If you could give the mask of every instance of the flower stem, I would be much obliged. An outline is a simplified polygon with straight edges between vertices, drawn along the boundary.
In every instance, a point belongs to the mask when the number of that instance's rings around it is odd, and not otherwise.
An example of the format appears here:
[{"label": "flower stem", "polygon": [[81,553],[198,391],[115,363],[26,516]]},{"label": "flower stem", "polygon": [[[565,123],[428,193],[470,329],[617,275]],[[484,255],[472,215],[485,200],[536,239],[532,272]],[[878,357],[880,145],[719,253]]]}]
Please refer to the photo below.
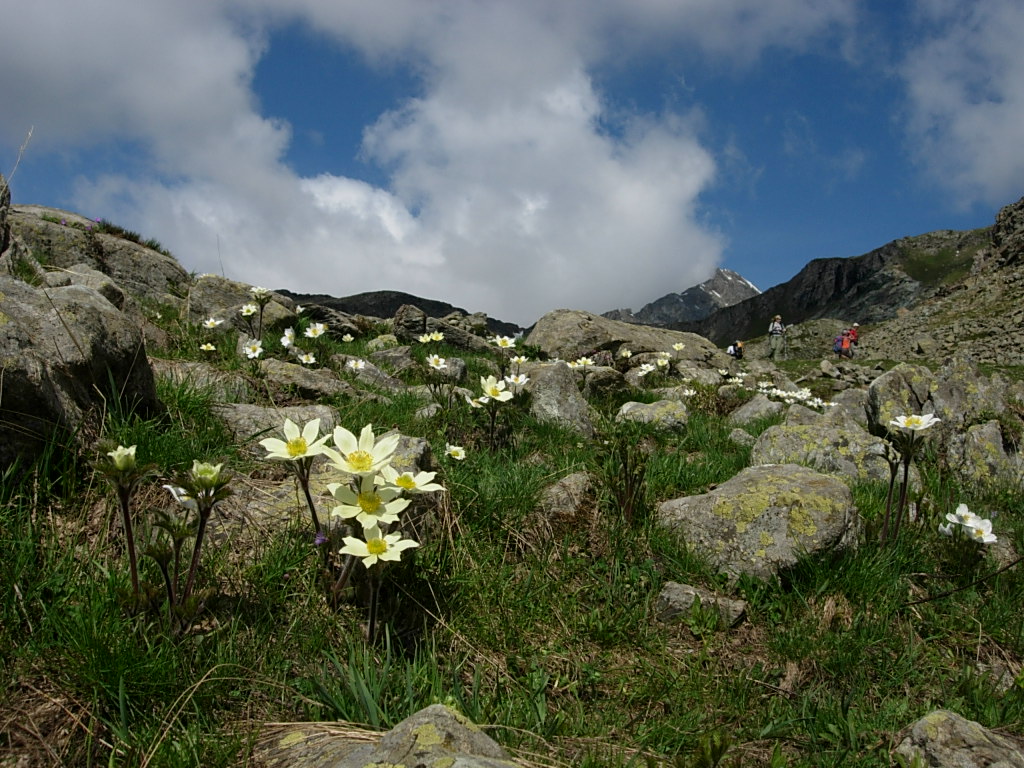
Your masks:
[{"label": "flower stem", "polygon": [[199,520],[189,572],[184,589],[181,596],[181,603],[183,604],[190,598],[200,559],[200,553],[205,533],[206,526],[212,509],[199,508]]},{"label": "flower stem", "polygon": [[133,590],[136,599],[140,594],[140,589],[138,577],[137,559],[135,547],[133,528],[130,511],[131,486],[118,486],[118,493],[122,515],[130,566],[130,571]]}]

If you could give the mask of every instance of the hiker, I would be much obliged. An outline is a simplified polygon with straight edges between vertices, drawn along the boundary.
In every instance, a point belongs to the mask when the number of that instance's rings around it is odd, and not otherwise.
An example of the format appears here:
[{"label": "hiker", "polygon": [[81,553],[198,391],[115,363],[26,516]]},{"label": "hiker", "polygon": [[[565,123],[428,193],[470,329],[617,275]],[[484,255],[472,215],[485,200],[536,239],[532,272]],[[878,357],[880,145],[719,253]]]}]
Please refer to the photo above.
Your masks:
[{"label": "hiker", "polygon": [[777,314],[773,318],[768,328],[769,344],[769,348],[768,359],[775,361],[781,358],[784,341],[784,336],[786,329],[782,322],[782,316]]},{"label": "hiker", "polygon": [[736,340],[727,348],[726,353],[738,360],[742,359],[744,354],[743,341]]},{"label": "hiker", "polygon": [[833,345],[833,352],[837,355],[837,359],[841,359],[845,358],[849,359],[853,357],[852,342],[852,335],[850,329],[845,329],[839,336],[835,337]]},{"label": "hiker", "polygon": [[850,329],[851,344],[854,346],[858,346],[859,336],[859,324],[855,322]]}]

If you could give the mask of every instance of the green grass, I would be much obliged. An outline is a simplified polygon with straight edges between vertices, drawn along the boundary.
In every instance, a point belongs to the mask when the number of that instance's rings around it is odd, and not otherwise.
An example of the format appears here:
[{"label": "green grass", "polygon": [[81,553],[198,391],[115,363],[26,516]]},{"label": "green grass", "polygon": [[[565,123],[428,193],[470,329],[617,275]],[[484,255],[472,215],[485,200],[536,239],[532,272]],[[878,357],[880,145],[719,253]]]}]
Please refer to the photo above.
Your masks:
[{"label": "green grass", "polygon": [[[927,524],[911,527],[895,546],[880,548],[874,536],[884,506],[885,488],[869,485],[852,489],[867,528],[858,549],[806,559],[768,583],[744,577],[731,585],[679,541],[650,523],[652,512],[665,499],[706,492],[748,466],[750,451],[731,442],[723,406],[710,391],[699,398],[686,430],[672,433],[599,419],[599,437],[591,442],[562,427],[536,423],[514,400],[503,413],[495,449],[489,450],[486,423],[460,401],[447,417],[421,422],[415,397],[335,401],[343,424],[356,433],[366,422],[429,440],[447,490],[446,503],[430,507],[438,523],[415,557],[388,569],[382,588],[384,637],[372,647],[363,640],[364,609],[358,601],[332,607],[325,599],[304,511],[295,525],[236,549],[211,547],[199,575],[211,596],[190,632],[172,636],[157,611],[137,613],[125,601],[128,579],[111,492],[90,470],[91,459],[54,446],[37,464],[6,475],[0,494],[0,584],[0,666],[7,686],[0,703],[4,723],[22,721],[47,702],[63,701],[63,715],[37,737],[9,729],[0,743],[79,765],[226,766],[245,761],[259,723],[338,719],[385,729],[434,701],[448,703],[483,725],[506,747],[538,764],[724,766],[887,766],[895,733],[933,708],[948,707],[985,725],[1020,730],[1024,717],[1024,685],[999,693],[975,664],[1024,658],[1022,568],[970,587],[974,574],[956,570],[933,523],[961,499],[977,510],[1002,509],[997,532],[1024,549],[1019,489],[959,489],[927,456],[923,466]],[[104,437],[137,449],[159,472],[143,495],[146,505],[167,505],[159,486],[196,459],[225,461],[233,472],[268,475],[273,468],[244,457],[211,415],[209,391],[160,383],[164,412],[148,420],[116,409],[107,414]],[[747,620],[731,630],[701,611],[673,624],[655,620],[654,600],[668,580],[704,586],[748,601]],[[588,469],[595,481],[594,498],[575,519],[549,520],[538,511],[539,497],[556,479]],[[469,389],[494,363],[481,357],[467,360]],[[182,357],[195,356],[196,330],[169,342]],[[365,357],[365,338],[328,349]],[[447,441],[467,446],[462,463],[443,457]],[[909,601],[967,586],[950,596],[912,606]],[[156,581],[154,563],[141,559],[143,580]],[[609,418],[621,397],[596,406]],[[749,427],[756,434],[774,420]]]}]

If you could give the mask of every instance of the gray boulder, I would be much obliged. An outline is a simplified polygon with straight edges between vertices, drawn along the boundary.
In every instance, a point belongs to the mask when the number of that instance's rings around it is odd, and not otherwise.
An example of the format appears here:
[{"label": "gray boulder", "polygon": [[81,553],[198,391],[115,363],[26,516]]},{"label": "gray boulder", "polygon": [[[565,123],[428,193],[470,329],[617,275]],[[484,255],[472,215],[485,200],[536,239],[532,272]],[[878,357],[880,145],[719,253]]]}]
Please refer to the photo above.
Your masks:
[{"label": "gray boulder", "polygon": [[762,393],[758,393],[730,414],[728,418],[729,423],[735,425],[744,425],[761,419],[770,418],[781,413],[785,407],[783,403],[770,399]]},{"label": "gray boulder", "polygon": [[723,626],[728,627],[736,626],[744,617],[746,610],[746,601],[731,599],[702,588],[670,581],[665,583],[655,603],[655,608],[659,621],[670,621],[682,616],[689,616],[695,605],[717,611]]},{"label": "gray boulder", "polygon": [[[672,352],[674,359],[695,361],[706,366],[727,368],[731,358],[706,339],[695,334],[650,327],[612,320],[583,311],[561,309],[550,312],[537,321],[525,342],[541,348],[548,356],[572,361],[581,356],[604,350],[616,355],[622,347],[630,349],[634,354],[642,352]],[[673,349],[673,344],[681,342],[687,345],[678,352]]]},{"label": "gray boulder", "polygon": [[666,501],[659,505],[657,515],[658,525],[677,534],[721,571],[733,577],[746,574],[765,579],[773,578],[781,569],[794,565],[802,555],[854,546],[859,529],[859,517],[849,489],[841,480],[794,464],[751,466],[708,493]]},{"label": "gray boulder", "polygon": [[[74,434],[87,419],[115,406],[150,415],[158,406],[154,381],[141,331],[97,291],[78,285],[41,290],[8,276],[0,275],[0,358],[3,362],[3,396],[0,402],[0,462],[5,465],[18,457],[29,458],[37,455],[51,434]],[[80,439],[88,432],[78,432]]]},{"label": "gray boulder", "polygon": [[623,404],[618,411],[616,417],[616,421],[627,421],[652,425],[664,430],[673,431],[683,430],[688,423],[689,413],[685,405],[681,402],[674,400],[661,400],[654,403],[628,402]]},{"label": "gray boulder", "polygon": [[770,427],[759,436],[752,450],[750,460],[752,465],[789,464],[800,464],[824,473],[841,476],[850,482],[867,481],[888,482],[890,477],[889,465],[886,459],[886,445],[883,439],[870,434],[851,422],[844,427],[826,423],[816,422],[810,424],[778,425]]},{"label": "gray boulder", "polygon": [[555,422],[579,433],[588,438],[593,437],[595,430],[589,411],[588,404],[579,391],[573,371],[563,361],[553,364],[538,366],[532,370],[532,377],[528,388],[531,393],[530,409],[533,416],[540,420]]},{"label": "gray boulder", "polygon": [[909,761],[920,759],[930,768],[1024,768],[1024,743],[1019,739],[1012,739],[989,730],[977,722],[968,720],[954,712],[946,710],[935,710],[914,723],[906,732],[893,753]]}]

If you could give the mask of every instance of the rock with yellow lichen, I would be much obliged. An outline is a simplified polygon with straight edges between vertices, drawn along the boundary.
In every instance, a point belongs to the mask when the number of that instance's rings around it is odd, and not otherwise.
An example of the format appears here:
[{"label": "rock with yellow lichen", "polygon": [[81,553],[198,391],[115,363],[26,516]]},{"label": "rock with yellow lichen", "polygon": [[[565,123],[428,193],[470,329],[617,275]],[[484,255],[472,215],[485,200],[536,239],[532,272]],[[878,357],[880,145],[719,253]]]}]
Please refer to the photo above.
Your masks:
[{"label": "rock with yellow lichen", "polygon": [[796,464],[774,464],[747,468],[709,493],[666,501],[658,507],[658,524],[676,533],[723,572],[733,577],[746,574],[765,579],[771,578],[784,568],[794,565],[802,555],[854,546],[861,523],[849,487],[839,479]]},{"label": "rock with yellow lichen", "polygon": [[926,715],[907,729],[894,753],[907,761],[922,760],[924,765],[940,768],[967,768],[987,766],[994,768],[1024,768],[1024,743],[993,732],[976,722],[968,720],[953,712],[945,710],[936,710]]}]

